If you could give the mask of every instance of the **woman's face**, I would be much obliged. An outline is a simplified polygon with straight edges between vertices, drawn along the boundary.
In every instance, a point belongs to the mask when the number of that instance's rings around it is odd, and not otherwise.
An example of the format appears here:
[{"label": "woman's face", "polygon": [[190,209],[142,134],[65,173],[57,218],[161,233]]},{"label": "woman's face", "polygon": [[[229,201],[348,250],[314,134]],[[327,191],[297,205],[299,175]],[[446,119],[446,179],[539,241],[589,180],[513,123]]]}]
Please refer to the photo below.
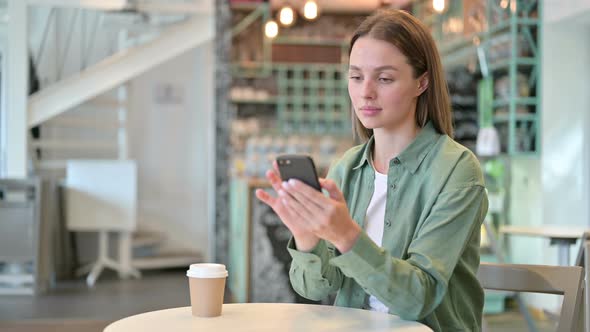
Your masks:
[{"label": "woman's face", "polygon": [[368,37],[361,37],[355,42],[350,54],[348,90],[356,115],[360,121],[367,129],[382,130],[389,132],[408,125],[415,124],[415,115],[417,98],[425,87],[419,85],[427,82],[414,77],[413,69],[408,63],[405,55],[396,47],[388,42]]}]

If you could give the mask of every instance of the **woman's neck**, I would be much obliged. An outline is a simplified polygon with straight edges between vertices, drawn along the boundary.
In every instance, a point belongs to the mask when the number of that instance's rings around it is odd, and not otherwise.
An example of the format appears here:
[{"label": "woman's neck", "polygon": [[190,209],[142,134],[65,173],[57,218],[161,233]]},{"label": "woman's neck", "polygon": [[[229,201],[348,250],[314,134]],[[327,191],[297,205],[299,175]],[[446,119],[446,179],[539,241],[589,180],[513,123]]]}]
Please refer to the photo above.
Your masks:
[{"label": "woman's neck", "polygon": [[421,128],[419,127],[412,120],[408,125],[397,128],[395,131],[388,131],[384,129],[374,129],[373,161],[373,165],[378,173],[387,174],[390,160],[397,156],[413,141],[420,131]]}]

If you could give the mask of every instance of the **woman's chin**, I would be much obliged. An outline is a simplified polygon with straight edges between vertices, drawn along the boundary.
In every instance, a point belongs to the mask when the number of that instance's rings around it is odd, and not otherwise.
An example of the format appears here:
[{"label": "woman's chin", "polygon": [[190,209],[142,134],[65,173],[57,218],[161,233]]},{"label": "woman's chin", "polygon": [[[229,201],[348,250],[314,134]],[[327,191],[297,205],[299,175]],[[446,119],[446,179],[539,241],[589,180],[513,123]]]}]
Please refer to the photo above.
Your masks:
[{"label": "woman's chin", "polygon": [[373,121],[361,121],[362,125],[367,129],[372,130],[378,127],[379,127],[377,123]]}]

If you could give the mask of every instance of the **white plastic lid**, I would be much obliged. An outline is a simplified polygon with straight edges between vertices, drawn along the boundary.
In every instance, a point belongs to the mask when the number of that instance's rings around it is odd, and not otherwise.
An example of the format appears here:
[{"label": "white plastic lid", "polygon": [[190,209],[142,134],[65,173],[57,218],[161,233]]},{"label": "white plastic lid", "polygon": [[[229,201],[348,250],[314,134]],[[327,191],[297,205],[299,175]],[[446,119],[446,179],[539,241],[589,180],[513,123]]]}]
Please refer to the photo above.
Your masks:
[{"label": "white plastic lid", "polygon": [[186,273],[187,277],[200,278],[222,278],[228,276],[228,272],[226,269],[225,265],[221,264],[203,263],[199,263],[197,264],[191,264],[189,269]]}]

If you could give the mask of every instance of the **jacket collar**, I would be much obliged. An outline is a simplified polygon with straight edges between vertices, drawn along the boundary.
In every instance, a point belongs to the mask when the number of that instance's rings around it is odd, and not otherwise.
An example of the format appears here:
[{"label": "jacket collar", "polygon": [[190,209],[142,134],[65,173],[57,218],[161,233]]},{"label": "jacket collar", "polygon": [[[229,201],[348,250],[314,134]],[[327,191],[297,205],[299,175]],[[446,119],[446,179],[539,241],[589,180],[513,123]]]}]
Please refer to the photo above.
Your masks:
[{"label": "jacket collar", "polygon": [[[434,128],[430,120],[420,131],[414,140],[395,158],[390,161],[390,169],[395,159],[399,160],[401,165],[408,169],[410,173],[414,174],[435,143],[441,135]],[[358,169],[366,163],[370,163],[370,160],[374,143],[374,136],[371,136],[369,140],[365,143],[360,160],[353,169]]]}]

